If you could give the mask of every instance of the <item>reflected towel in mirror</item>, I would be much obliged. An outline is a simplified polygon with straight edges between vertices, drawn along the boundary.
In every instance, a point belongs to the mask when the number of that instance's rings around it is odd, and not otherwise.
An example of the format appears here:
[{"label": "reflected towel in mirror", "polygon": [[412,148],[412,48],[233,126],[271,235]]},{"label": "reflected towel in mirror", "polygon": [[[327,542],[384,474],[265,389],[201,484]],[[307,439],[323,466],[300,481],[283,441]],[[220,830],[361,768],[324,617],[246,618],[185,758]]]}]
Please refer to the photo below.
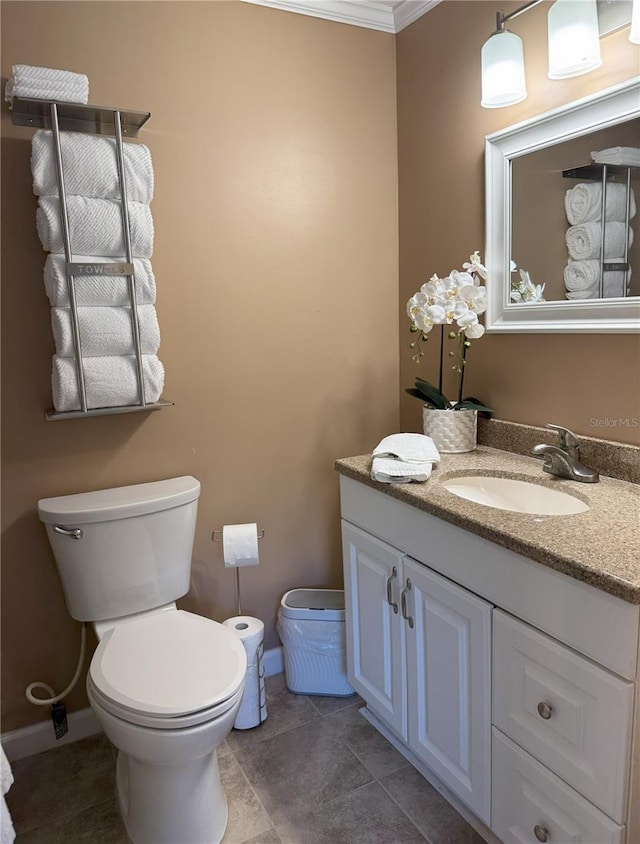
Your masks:
[{"label": "reflected towel in mirror", "polygon": [[[566,244],[570,257],[575,260],[599,259],[602,237],[602,225],[597,222],[589,222],[579,225],[570,227],[566,233]],[[621,222],[612,222],[605,225],[604,257],[608,260],[625,253],[625,225]],[[633,229],[628,226],[628,247],[633,244]]]},{"label": "reflected towel in mirror", "polygon": [[[565,192],[565,208],[567,219],[572,226],[588,222],[601,220],[602,204],[602,187],[600,183],[594,182],[590,183],[581,183]],[[627,202],[626,184],[618,183],[608,183],[606,193],[606,205],[605,220],[624,222],[626,218]],[[630,189],[630,220],[636,215],[636,204],[633,189]]]}]

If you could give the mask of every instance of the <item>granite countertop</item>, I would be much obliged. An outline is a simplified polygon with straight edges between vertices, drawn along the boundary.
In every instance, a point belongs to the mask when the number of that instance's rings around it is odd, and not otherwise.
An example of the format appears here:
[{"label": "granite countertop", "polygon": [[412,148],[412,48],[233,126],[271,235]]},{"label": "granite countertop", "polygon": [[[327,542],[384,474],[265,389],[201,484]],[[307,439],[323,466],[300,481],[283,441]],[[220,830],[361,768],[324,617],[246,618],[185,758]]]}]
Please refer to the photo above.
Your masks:
[{"label": "granite countertop", "polygon": [[[634,604],[640,604],[640,485],[602,476],[597,484],[588,484],[555,478],[543,472],[541,460],[479,445],[475,451],[462,454],[443,454],[439,465],[435,467],[429,480],[423,483],[389,484],[373,481],[370,476],[371,455],[364,455],[336,460],[338,472],[388,495],[536,561]],[[447,490],[441,482],[456,476],[470,474],[494,475],[530,481],[569,493],[589,504],[589,510],[583,513],[561,516],[532,515],[497,509],[460,498]]]}]

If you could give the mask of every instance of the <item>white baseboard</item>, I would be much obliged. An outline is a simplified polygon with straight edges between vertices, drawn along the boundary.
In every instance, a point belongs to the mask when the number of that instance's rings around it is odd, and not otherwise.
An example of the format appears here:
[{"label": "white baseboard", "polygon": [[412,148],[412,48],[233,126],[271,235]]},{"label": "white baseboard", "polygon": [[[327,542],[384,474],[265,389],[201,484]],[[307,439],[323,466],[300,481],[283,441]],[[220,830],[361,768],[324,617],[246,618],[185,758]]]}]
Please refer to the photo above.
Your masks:
[{"label": "white baseboard", "polygon": [[[62,739],[56,740],[53,726],[50,720],[40,721],[32,725],[3,733],[0,737],[1,742],[8,759],[12,762],[59,747],[101,732],[101,727],[90,707],[68,714],[68,732]],[[276,647],[265,651],[263,659],[266,675],[270,676],[284,672],[283,647]]]}]

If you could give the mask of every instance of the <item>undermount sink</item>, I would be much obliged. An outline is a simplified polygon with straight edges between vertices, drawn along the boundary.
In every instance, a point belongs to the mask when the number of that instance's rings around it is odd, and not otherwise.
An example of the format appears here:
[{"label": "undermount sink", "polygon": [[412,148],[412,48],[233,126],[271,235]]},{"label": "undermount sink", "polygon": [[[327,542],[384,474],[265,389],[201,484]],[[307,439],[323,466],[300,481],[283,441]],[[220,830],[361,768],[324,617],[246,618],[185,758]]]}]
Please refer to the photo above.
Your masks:
[{"label": "undermount sink", "polygon": [[441,483],[450,492],[462,498],[491,507],[516,512],[541,515],[565,515],[581,513],[589,510],[589,505],[573,495],[532,482],[496,476],[469,475],[452,478]]}]

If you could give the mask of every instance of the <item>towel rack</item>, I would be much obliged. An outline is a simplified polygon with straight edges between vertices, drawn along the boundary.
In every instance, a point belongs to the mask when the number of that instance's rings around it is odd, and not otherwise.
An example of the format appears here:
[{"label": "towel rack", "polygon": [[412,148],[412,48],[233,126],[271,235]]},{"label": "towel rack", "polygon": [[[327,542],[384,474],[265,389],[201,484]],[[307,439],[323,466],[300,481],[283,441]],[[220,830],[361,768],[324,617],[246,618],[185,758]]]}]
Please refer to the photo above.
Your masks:
[{"label": "towel rack", "polygon": [[[80,406],[80,410],[60,412],[52,410],[44,414],[48,421],[155,410],[171,406],[173,402],[163,399],[153,403],[146,403],[137,307],[124,159],[123,136],[137,137],[140,129],[150,116],[148,112],[124,111],[114,108],[16,97],[10,106],[13,124],[52,130],[55,165],[59,196],[61,221],[70,309],[72,336]],[[64,172],[59,131],[65,130],[93,134],[114,136],[115,142],[117,171],[120,193],[121,220],[126,261],[118,263],[98,263],[91,265],[102,275],[126,276],[131,316],[132,333],[136,366],[137,404],[113,407],[88,408],[75,290],[75,276],[80,270],[81,265],[74,263],[70,240]]]},{"label": "towel rack", "polygon": [[[627,297],[630,278],[629,245],[629,234],[631,199],[631,172],[640,170],[640,168],[630,165],[619,165],[595,163],[563,170],[562,174],[564,178],[578,179],[592,181],[601,181],[602,185],[601,210],[600,219],[602,232],[600,248],[600,265],[599,298],[603,298],[604,290],[604,272],[621,271],[626,273],[623,288],[622,297]],[[616,175],[623,177],[626,186],[625,239],[624,253],[622,262],[605,262],[606,203],[607,179]]]}]

